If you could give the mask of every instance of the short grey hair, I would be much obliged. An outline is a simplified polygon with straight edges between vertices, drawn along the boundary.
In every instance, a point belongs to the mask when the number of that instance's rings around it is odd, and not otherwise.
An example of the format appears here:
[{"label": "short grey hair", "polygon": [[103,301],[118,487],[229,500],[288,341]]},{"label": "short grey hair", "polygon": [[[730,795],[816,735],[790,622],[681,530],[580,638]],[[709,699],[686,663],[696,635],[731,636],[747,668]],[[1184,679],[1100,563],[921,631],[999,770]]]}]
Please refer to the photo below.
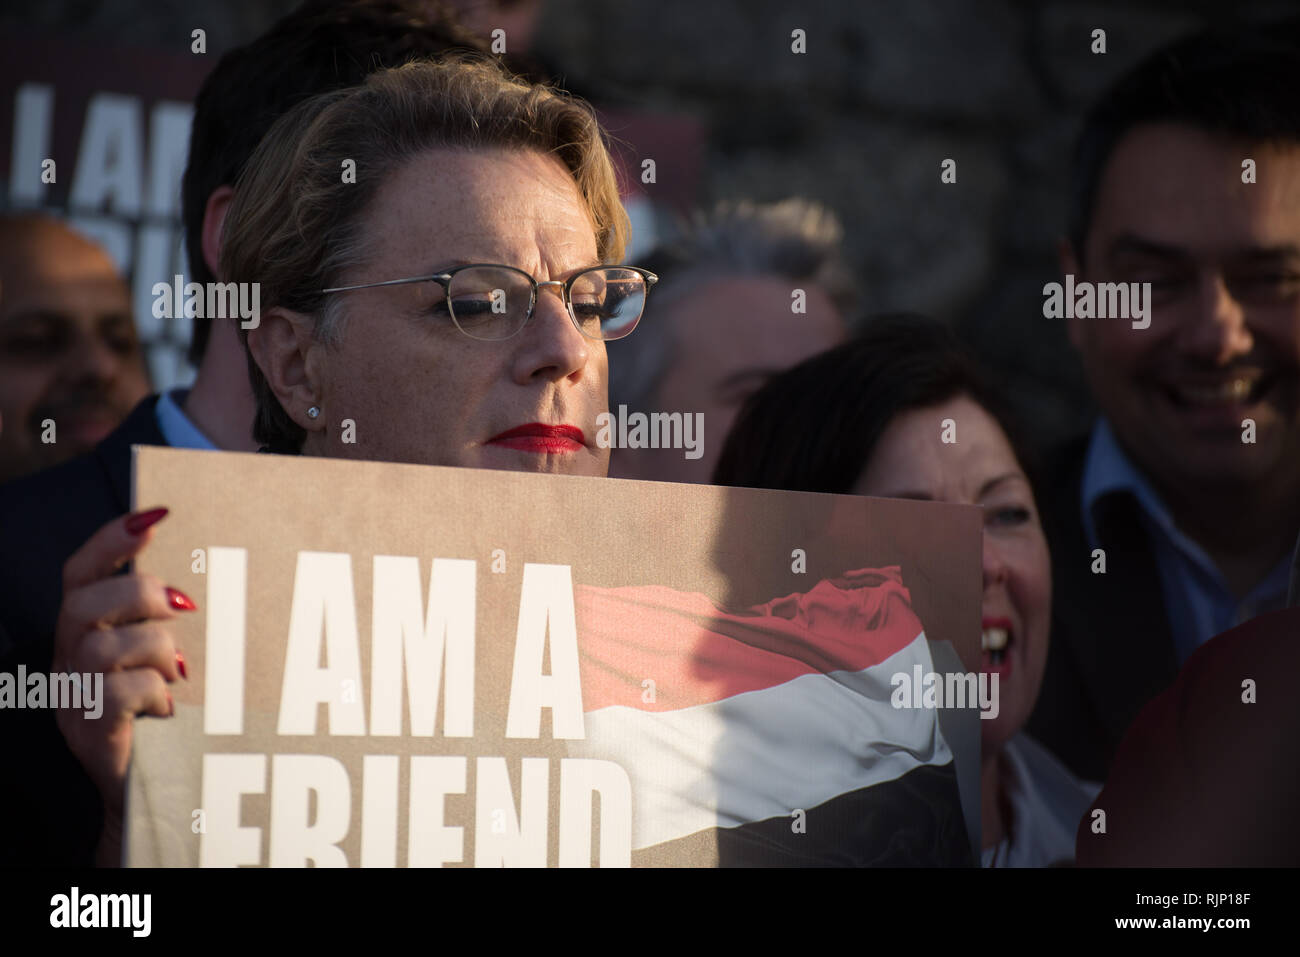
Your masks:
[{"label": "short grey hair", "polygon": [[678,234],[642,259],[641,263],[660,277],[647,303],[647,313],[631,338],[607,345],[611,409],[623,404],[645,411],[678,345],[670,322],[666,320],[677,299],[707,283],[730,277],[774,277],[816,285],[846,317],[854,307],[855,294],[840,252],[843,230],[834,212],[819,203],[800,198],[765,204],[745,200],[718,203],[709,213],[697,212],[688,224],[679,228]]}]

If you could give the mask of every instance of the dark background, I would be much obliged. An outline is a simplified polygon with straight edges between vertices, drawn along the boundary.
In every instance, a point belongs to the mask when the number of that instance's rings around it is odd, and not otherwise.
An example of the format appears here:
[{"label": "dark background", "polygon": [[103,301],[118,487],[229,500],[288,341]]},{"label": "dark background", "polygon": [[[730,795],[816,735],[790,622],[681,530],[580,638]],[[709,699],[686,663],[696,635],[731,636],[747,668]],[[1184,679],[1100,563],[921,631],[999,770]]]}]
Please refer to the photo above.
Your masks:
[{"label": "dark background", "polygon": [[[697,163],[661,157],[659,183],[641,187],[652,201],[659,189],[679,208],[683,189],[702,206],[724,198],[778,199],[800,194],[829,204],[843,220],[847,259],[859,281],[860,312],[911,308],[951,320],[1010,388],[1036,440],[1050,440],[1082,427],[1090,416],[1080,370],[1070,352],[1062,323],[1042,318],[1042,284],[1057,278],[1056,245],[1064,223],[1070,152],[1083,109],[1115,76],[1158,45],[1206,22],[1267,19],[1296,11],[1296,3],[1281,0],[1101,2],[1066,0],[923,0],[855,2],[755,0],[543,0],[530,52],[571,89],[608,107],[674,115],[698,124],[704,139]],[[0,6],[0,40],[12,45],[30,36],[54,37],[63,49],[147,51],[156,57],[159,87],[192,82],[202,69],[176,77],[176,58],[190,58],[191,29],[206,29],[209,66],[224,49],[250,40],[296,5],[292,0],[219,0],[5,3]],[[24,78],[1,64],[0,163],[8,174],[14,89]],[[152,337],[174,356],[188,332],[163,330]],[[155,366],[155,378],[187,379],[187,367],[170,360]],[[84,66],[70,53],[57,67],[71,84]],[[940,163],[947,157],[957,160],[957,183],[940,183]],[[667,141],[632,144],[646,158],[672,146]],[[481,23],[493,23],[492,4],[468,2]],[[1090,53],[1093,29],[1106,30],[1106,54]],[[791,30],[806,31],[807,53],[791,53]],[[695,164],[688,184],[676,180],[674,170]]]}]

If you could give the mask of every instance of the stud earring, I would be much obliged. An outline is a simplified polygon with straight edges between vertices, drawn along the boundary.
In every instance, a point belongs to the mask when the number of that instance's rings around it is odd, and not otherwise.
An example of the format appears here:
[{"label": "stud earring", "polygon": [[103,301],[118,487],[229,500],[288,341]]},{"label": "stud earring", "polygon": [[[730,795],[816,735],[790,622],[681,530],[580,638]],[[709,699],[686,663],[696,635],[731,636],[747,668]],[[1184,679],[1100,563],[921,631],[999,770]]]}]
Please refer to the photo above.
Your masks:
[{"label": "stud earring", "polygon": [[320,413],[320,409],[316,406],[312,406],[307,410],[307,414],[310,418],[314,419],[318,417]]}]

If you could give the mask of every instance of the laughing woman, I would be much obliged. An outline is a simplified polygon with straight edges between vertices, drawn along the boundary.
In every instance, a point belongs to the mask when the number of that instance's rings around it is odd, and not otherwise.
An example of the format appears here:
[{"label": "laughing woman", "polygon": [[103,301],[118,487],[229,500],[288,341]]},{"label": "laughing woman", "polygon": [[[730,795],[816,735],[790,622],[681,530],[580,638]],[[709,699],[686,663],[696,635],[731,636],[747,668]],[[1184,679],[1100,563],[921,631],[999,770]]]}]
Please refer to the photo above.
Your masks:
[{"label": "laughing woman", "polygon": [[[1007,431],[999,403],[946,327],[933,320],[907,315],[873,319],[857,339],[817,356],[773,379],[749,400],[728,437],[713,479],[717,484],[955,502],[984,507],[983,557],[982,670],[999,675],[1000,714],[980,723],[982,845],[984,866],[1043,866],[1073,861],[1076,827],[1099,787],[1076,780],[1052,754],[1021,731],[1037,699],[1046,660],[1051,616],[1050,560],[1029,477]],[[956,445],[941,442],[942,422],[953,420],[962,438]]]}]

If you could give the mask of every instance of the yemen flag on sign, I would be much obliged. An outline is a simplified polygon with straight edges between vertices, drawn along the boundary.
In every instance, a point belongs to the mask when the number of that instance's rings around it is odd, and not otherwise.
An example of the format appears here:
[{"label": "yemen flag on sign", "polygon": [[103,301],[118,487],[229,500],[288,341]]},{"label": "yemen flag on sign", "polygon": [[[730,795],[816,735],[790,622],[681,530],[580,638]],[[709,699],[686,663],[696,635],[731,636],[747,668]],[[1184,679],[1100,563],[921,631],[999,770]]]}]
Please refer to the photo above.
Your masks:
[{"label": "yemen flag on sign", "polygon": [[950,752],[933,709],[895,709],[890,703],[892,675],[933,670],[929,648],[898,567],[860,570],[738,613],[721,609],[706,596],[658,586],[575,589],[586,737],[569,745],[573,756],[614,761],[627,771],[632,783],[633,865],[966,865],[971,859]]}]

